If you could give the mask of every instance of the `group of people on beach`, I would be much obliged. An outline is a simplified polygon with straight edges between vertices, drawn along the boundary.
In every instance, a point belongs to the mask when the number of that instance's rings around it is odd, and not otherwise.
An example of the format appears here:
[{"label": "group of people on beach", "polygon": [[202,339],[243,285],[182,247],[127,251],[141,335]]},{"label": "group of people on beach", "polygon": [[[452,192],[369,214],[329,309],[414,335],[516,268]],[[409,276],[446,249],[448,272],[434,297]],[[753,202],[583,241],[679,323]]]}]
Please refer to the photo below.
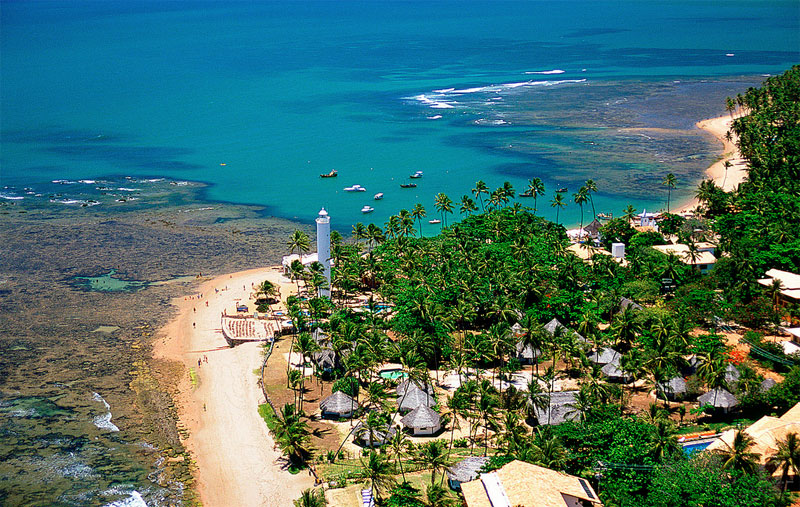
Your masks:
[{"label": "group of people on beach", "polygon": [[208,359],[206,355],[201,356],[203,357],[198,357],[198,367],[200,367],[202,363],[208,363]]}]

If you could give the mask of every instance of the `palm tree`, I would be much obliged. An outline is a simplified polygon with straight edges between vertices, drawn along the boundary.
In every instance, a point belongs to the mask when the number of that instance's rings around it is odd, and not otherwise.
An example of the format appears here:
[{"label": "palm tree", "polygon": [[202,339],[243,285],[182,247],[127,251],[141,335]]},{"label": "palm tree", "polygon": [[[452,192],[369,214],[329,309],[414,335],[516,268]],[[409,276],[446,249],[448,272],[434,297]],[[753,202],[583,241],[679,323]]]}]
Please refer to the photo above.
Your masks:
[{"label": "palm tree", "polygon": [[452,201],[445,193],[440,193],[435,196],[435,206],[437,210],[441,213],[445,227],[447,226],[446,219],[446,213],[452,213]]},{"label": "palm tree", "polygon": [[566,464],[567,458],[567,452],[562,441],[558,436],[553,434],[549,427],[539,427],[536,433],[533,445],[531,446],[529,455],[530,461],[544,467],[556,470],[563,470]]},{"label": "palm tree", "polygon": [[311,434],[307,424],[301,420],[301,416],[302,412],[298,412],[295,406],[290,403],[286,403],[282,409],[274,430],[276,443],[278,444],[291,463],[296,466],[302,466],[311,456],[311,450],[308,446]]},{"label": "palm tree", "polygon": [[671,191],[676,185],[677,179],[673,173],[668,173],[661,183],[666,186],[667,186],[668,190],[668,207],[667,212],[670,213],[670,205]]},{"label": "palm tree", "polygon": [[538,196],[545,195],[545,187],[542,181],[539,177],[535,177],[529,180],[528,183],[527,193],[534,198],[534,216],[537,212],[537,202]]},{"label": "palm tree", "polygon": [[325,507],[327,504],[322,488],[317,490],[309,488],[302,491],[301,497],[293,501],[294,507]]},{"label": "palm tree", "polygon": [[588,191],[586,193],[588,197],[592,207],[592,211],[593,221],[597,216],[594,205],[592,194],[597,192],[598,190],[596,183],[591,179],[590,179],[585,182],[584,188]]},{"label": "palm tree", "polygon": [[581,217],[580,218],[580,232],[583,228],[583,205],[587,202],[588,198],[588,191],[585,187],[581,187],[578,192],[574,194],[573,198],[575,203],[579,205]]},{"label": "palm tree", "polygon": [[661,420],[656,423],[651,442],[651,451],[653,456],[657,461],[662,462],[670,456],[675,455],[681,452],[681,447],[678,442],[673,424],[667,420]]},{"label": "palm tree", "polygon": [[459,506],[462,504],[455,498],[443,486],[434,484],[435,485],[429,485],[426,489],[426,506],[431,507],[454,507]]},{"label": "palm tree", "polygon": [[470,214],[478,209],[471,197],[464,195],[461,200],[461,204],[460,211],[461,214]]},{"label": "palm tree", "polygon": [[390,489],[395,484],[395,480],[393,476],[394,472],[393,468],[387,457],[377,453],[373,450],[370,450],[365,458],[361,456],[360,461],[366,476],[370,481],[373,492],[376,499],[380,500],[381,491]]},{"label": "palm tree", "polygon": [[290,255],[296,251],[302,256],[303,253],[309,251],[310,247],[310,241],[308,235],[304,232],[300,230],[295,230],[288,241],[288,245],[290,249]]},{"label": "palm tree", "polygon": [[411,212],[411,216],[415,218],[419,222],[420,238],[423,234],[422,230],[421,219],[426,217],[426,211],[423,205],[418,202],[414,207]]},{"label": "palm tree", "polygon": [[447,450],[447,441],[438,439],[436,440],[428,441],[420,445],[417,450],[417,461],[425,466],[426,468],[431,470],[431,484],[435,484],[435,476],[437,472],[443,472],[451,463],[449,453]]},{"label": "palm tree", "polygon": [[633,205],[629,204],[625,209],[623,213],[623,217],[629,222],[635,220],[636,216],[636,208],[633,207]]},{"label": "palm tree", "polygon": [[396,431],[391,437],[387,443],[394,455],[395,461],[400,471],[404,481],[406,481],[402,465],[403,459],[411,447],[411,442],[407,435],[404,431]]},{"label": "palm tree", "polygon": [[798,434],[793,432],[786,435],[785,439],[776,441],[777,447],[776,452],[767,459],[767,467],[771,470],[781,470],[782,494],[784,494],[787,486],[790,471],[796,475],[800,474],[800,442],[798,439]]},{"label": "palm tree", "polygon": [[559,224],[559,215],[560,209],[566,206],[562,194],[557,192],[551,201],[551,207],[555,207],[557,209],[556,224]]},{"label": "palm tree", "polygon": [[482,194],[489,194],[488,188],[485,182],[481,180],[475,183],[475,188],[472,189],[472,192],[479,201],[483,210],[485,211],[485,207],[484,203],[482,199]]},{"label": "palm tree", "polygon": [[749,450],[754,444],[754,439],[744,431],[740,430],[735,433],[732,444],[725,443],[727,449],[718,451],[721,455],[723,459],[722,469],[729,469],[746,473],[753,474],[757,472],[760,460],[760,455]]},{"label": "palm tree", "polygon": [[359,240],[366,237],[366,228],[364,224],[360,222],[357,223],[352,226],[352,233],[355,240],[358,245]]},{"label": "palm tree", "polygon": [[727,180],[728,169],[733,166],[729,159],[728,161],[727,158],[723,163],[723,165],[725,170],[725,174],[722,185],[721,184],[722,189],[725,189],[726,180]]}]

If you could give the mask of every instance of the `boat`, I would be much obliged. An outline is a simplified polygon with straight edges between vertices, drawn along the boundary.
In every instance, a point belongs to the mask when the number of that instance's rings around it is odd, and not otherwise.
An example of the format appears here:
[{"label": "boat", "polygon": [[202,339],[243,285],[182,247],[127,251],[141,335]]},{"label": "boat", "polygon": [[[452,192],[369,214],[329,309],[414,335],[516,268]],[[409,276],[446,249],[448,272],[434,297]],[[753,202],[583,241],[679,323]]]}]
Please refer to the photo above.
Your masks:
[{"label": "boat", "polygon": [[522,193],[517,196],[524,198],[534,197],[535,196],[531,193]]},{"label": "boat", "polygon": [[560,193],[564,193],[568,191],[567,187],[563,187],[561,188],[560,188],[555,192]]},{"label": "boat", "polygon": [[379,200],[383,199],[384,195],[383,193],[378,193],[374,195],[374,200]]},{"label": "boat", "polygon": [[374,208],[368,205],[366,205],[362,207],[361,212],[365,214],[370,213],[374,211]]},{"label": "boat", "polygon": [[411,179],[415,179],[422,178],[423,174],[423,172],[421,171],[416,171],[415,173],[409,176]]},{"label": "boat", "polygon": [[338,175],[338,173],[336,169],[334,169],[329,172],[330,173],[324,174],[320,174],[320,177],[323,178],[328,178],[337,177]]},{"label": "boat", "polygon": [[362,192],[366,191],[366,189],[360,185],[352,185],[354,186],[346,187],[345,186],[344,191],[351,192]]},{"label": "boat", "polygon": [[400,187],[403,188],[415,188],[418,186],[414,183],[409,183],[407,184],[401,184]]},{"label": "boat", "polygon": [[433,219],[428,221],[430,222],[428,223],[433,224],[437,224],[441,223],[441,220],[439,219]]}]

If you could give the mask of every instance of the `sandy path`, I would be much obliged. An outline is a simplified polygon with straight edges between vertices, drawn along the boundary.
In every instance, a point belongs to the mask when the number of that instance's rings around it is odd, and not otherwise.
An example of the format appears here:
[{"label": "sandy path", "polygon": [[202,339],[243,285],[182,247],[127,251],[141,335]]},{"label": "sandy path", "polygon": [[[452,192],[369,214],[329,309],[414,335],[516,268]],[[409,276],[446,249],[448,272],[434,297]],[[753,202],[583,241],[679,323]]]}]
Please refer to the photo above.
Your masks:
[{"label": "sandy path", "polygon": [[[703,120],[697,123],[697,127],[714,135],[723,144],[722,159],[716,162],[706,169],[706,176],[711,179],[720,187],[727,191],[731,191],[746,179],[747,175],[745,162],[736,146],[737,136],[732,132],[732,141],[726,140],[726,134],[729,130],[733,120],[739,116],[724,115],[720,117]],[[699,203],[695,197],[683,205],[674,212],[688,211],[696,208]],[[724,163],[729,160],[732,165],[726,172]]]},{"label": "sandy path", "polygon": [[[172,302],[179,308],[177,317],[162,330],[164,338],[156,343],[154,356],[182,362],[187,369],[186,377],[179,386],[180,394],[177,400],[180,419],[189,431],[190,437],[185,443],[198,464],[197,481],[199,493],[204,506],[268,506],[291,505],[304,488],[313,487],[313,479],[305,472],[293,475],[283,470],[280,456],[264,422],[257,413],[257,406],[265,401],[254,372],[261,364],[261,346],[257,343],[242,344],[232,349],[228,347],[220,331],[220,316],[223,310],[235,314],[234,299],[246,301],[252,291],[251,284],[257,284],[266,279],[279,283],[287,293],[291,285],[276,269],[256,269],[218,277],[202,285],[197,291],[204,297],[193,299],[178,298]],[[188,369],[194,367],[200,383],[193,389],[188,378]],[[198,366],[198,359],[207,356],[208,361]]]}]

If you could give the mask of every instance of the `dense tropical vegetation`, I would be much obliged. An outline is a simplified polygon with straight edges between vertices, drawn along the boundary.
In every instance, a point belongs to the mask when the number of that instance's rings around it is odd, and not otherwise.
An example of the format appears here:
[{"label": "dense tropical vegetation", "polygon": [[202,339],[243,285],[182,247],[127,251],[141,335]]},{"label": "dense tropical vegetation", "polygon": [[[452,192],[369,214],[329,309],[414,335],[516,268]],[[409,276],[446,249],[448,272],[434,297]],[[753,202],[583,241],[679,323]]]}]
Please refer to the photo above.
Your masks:
[{"label": "dense tropical vegetation", "polygon": [[[776,305],[778,287],[764,288],[756,283],[770,267],[800,272],[800,66],[731,101],[744,113],[732,124],[749,167],[747,181],[730,193],[705,180],[698,189],[700,212],[690,219],[668,213],[661,217],[661,233],[636,230],[631,221],[636,212],[630,205],[622,216],[606,221],[601,229],[601,247],[617,241],[626,243],[626,264],[596,253],[598,246],[583,242],[589,263],[571,252],[564,227],[537,216],[537,199],[546,193],[540,179],[532,179],[524,195],[533,198],[533,209],[515,202],[515,191],[509,182],[493,191],[481,181],[460,202],[461,221],[447,226],[447,215],[454,212],[452,200],[443,194],[436,195],[436,208],[444,224],[440,235],[422,238],[421,219],[427,215],[421,204],[392,216],[383,227],[355,224],[351,242],[334,235],[332,298],[313,297],[325,282],[318,267],[291,266],[294,280],[305,285],[307,298],[290,298],[286,306],[297,330],[291,348],[305,359],[322,348],[335,352],[337,365],[317,374],[361,404],[360,419],[370,439],[387,432],[397,411],[391,403],[397,381],[376,375],[383,363],[400,363],[408,377],[420,385],[441,384],[443,371],[459,377],[458,387],[448,394],[434,393],[446,427],[440,438],[415,446],[397,431],[380,452],[366,448],[359,462],[378,500],[388,505],[450,505],[455,499],[443,489],[445,468],[453,463],[457,450],[491,457],[487,470],[517,458],[592,480],[606,505],[705,506],[788,505],[792,497],[785,490],[787,474],[798,473],[797,440],[791,433],[763,468],[745,432],[739,431],[728,451],[687,457],[677,439],[688,424],[732,423],[735,417],[752,420],[766,414],[781,413],[800,401],[800,361],[762,339],[781,319],[799,318],[798,308]],[[303,426],[303,379],[287,371],[288,381],[300,394],[283,409],[276,439],[294,464],[310,459],[309,430]],[[702,406],[687,413],[687,404],[669,402],[661,385],[676,377],[685,378],[689,398],[717,388],[736,393],[742,411],[732,417]],[[674,235],[698,256],[696,242],[718,241],[717,265],[707,277],[677,257],[649,248],[665,242],[664,234]],[[576,387],[565,422],[551,425],[549,408],[557,382]],[[613,383],[590,358],[593,351],[609,346],[619,353],[622,382]],[[744,337],[752,347],[747,357],[721,334],[720,326],[738,324],[751,330]],[[571,200],[597,217],[591,194],[598,189],[590,179]],[[424,495],[405,479],[410,468],[430,470],[430,483]],[[759,387],[769,371],[784,379],[766,392]],[[307,249],[308,240],[297,234],[290,242],[291,250]],[[549,203],[559,212],[568,202],[558,191]],[[676,177],[665,176],[668,207]],[[521,365],[525,348],[534,351],[530,367]],[[325,332],[323,342],[311,338],[315,327]],[[775,481],[767,470],[781,470],[782,480]],[[363,306],[353,304],[355,294],[367,298]],[[564,327],[545,328],[555,318]],[[528,381],[523,387],[517,383],[522,372]],[[730,378],[731,364],[739,374]],[[657,395],[643,406],[651,391]]]}]

